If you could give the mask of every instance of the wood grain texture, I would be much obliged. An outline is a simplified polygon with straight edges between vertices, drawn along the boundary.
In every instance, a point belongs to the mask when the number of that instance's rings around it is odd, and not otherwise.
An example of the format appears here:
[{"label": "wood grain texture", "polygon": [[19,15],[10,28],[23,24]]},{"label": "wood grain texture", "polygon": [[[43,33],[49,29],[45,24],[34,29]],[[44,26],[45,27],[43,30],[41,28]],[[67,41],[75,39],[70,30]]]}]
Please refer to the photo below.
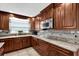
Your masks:
[{"label": "wood grain texture", "polygon": [[[42,40],[37,38],[32,37],[32,42],[31,40],[32,46],[40,55],[45,56],[74,56],[74,52],[71,51],[60,47],[55,45]],[[77,52],[76,51],[76,53],[77,53]]]},{"label": "wood grain texture", "polygon": [[30,40],[32,39],[29,37],[21,37],[17,38],[12,38],[4,39],[0,40],[0,42],[5,42],[4,47],[3,45],[4,50],[4,54],[5,53],[17,50],[24,48],[30,47],[31,45]]},{"label": "wood grain texture", "polygon": [[[46,19],[52,17],[50,18],[54,19],[54,26],[55,28],[54,29],[62,30],[66,30],[64,29],[69,30],[79,29],[79,3],[58,3],[60,4],[54,3],[56,4],[51,4],[55,7],[50,7],[49,9],[49,6],[40,12],[40,14],[35,17],[41,17],[40,21],[39,22],[46,20]],[[37,27],[37,25],[34,26]],[[40,25],[40,24],[39,23],[39,25]],[[39,27],[39,29],[40,29],[40,28]]]},{"label": "wood grain texture", "polygon": [[9,30],[9,14],[0,13],[0,29],[5,30]]},{"label": "wood grain texture", "polygon": [[1,41],[5,40],[4,41],[5,43],[3,47],[4,49],[4,53],[12,52],[13,51],[25,48],[32,47],[42,56],[78,56],[79,54],[79,50],[75,52],[68,50],[64,48],[58,46],[54,44],[52,44],[43,40],[33,37],[22,37],[20,38],[21,37],[17,38],[3,39]]}]

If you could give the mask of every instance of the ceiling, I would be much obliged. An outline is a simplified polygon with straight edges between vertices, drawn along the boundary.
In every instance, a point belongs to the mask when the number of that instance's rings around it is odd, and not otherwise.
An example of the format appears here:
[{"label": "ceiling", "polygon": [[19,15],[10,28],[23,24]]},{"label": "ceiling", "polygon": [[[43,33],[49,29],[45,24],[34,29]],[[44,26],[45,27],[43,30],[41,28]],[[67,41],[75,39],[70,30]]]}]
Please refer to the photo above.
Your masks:
[{"label": "ceiling", "polygon": [[1,11],[5,11],[9,12],[23,15],[32,17],[35,16],[40,13],[41,9],[42,10],[50,4],[51,3],[0,3],[0,9]]}]

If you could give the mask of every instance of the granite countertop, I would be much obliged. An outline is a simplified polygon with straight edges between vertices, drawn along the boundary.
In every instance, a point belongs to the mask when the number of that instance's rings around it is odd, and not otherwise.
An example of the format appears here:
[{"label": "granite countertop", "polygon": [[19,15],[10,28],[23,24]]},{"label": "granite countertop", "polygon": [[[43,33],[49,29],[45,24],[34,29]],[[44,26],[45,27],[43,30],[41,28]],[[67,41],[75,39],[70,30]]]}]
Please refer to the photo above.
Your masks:
[{"label": "granite countertop", "polygon": [[4,42],[0,42],[0,49],[4,44]]},{"label": "granite countertop", "polygon": [[79,44],[74,44],[62,41],[57,40],[53,40],[44,38],[37,36],[32,36],[38,38],[45,41],[50,43],[53,44],[57,45],[58,46],[69,50],[74,52],[78,51],[79,47]]},{"label": "granite countertop", "polygon": [[[0,37],[0,39],[13,38],[19,37],[23,37],[30,36],[38,38],[45,41],[50,43],[53,44],[57,45],[58,46],[69,50],[75,52],[79,49],[79,44],[74,44],[66,42],[55,40],[48,39],[34,35],[17,35],[15,36],[10,36]],[[1,43],[0,46],[2,45]]]},{"label": "granite countertop", "polygon": [[11,36],[6,36],[0,37],[0,39],[12,38],[24,37],[27,36],[33,36],[31,35],[13,35]]}]

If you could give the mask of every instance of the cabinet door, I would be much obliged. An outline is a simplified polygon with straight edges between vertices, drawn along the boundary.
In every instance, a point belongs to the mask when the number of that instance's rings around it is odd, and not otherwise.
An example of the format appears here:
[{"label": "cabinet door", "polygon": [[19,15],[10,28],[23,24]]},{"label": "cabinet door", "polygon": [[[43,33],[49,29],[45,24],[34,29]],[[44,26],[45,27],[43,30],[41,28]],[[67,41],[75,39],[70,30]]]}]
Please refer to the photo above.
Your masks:
[{"label": "cabinet door", "polygon": [[47,56],[48,54],[48,46],[47,42],[41,40],[37,38],[33,38],[31,42],[32,42],[32,45],[35,50],[41,55],[43,56]]},{"label": "cabinet door", "polygon": [[47,56],[48,54],[48,43],[39,39],[38,42],[39,40],[39,45],[38,50],[39,54],[43,56]]},{"label": "cabinet door", "polygon": [[52,49],[49,49],[49,54],[47,55],[52,56],[56,56],[57,54],[55,49],[54,48],[50,48]]},{"label": "cabinet door", "polygon": [[76,10],[77,12],[77,29],[79,29],[79,3],[76,4],[77,8]]},{"label": "cabinet door", "polygon": [[7,14],[0,14],[0,29],[5,30],[9,30],[9,15]]},{"label": "cabinet door", "polygon": [[22,40],[22,48],[29,47],[31,46],[30,41],[30,37],[23,37],[21,38]]},{"label": "cabinet door", "polygon": [[15,38],[13,41],[13,45],[14,43],[13,48],[15,50],[23,48],[22,47],[22,40],[19,38]]},{"label": "cabinet door", "polygon": [[11,39],[4,39],[5,41],[4,48],[4,52],[8,52],[13,50],[13,40]]},{"label": "cabinet door", "polygon": [[70,3],[69,5],[68,3],[64,5],[65,9],[65,19],[63,21],[63,25],[64,29],[75,29],[76,27],[76,4]]},{"label": "cabinet door", "polygon": [[61,13],[61,8],[63,7],[58,7],[56,8],[54,14],[55,12],[54,16],[55,14],[55,20],[54,18],[55,22],[55,28],[58,29],[62,29],[63,28],[62,25]]},{"label": "cabinet door", "polygon": [[34,49],[37,49],[39,45],[37,38],[32,37],[31,43]]},{"label": "cabinet door", "polygon": [[55,22],[55,28],[58,29],[76,29],[77,27],[77,21],[76,23],[77,19],[77,18],[76,14],[77,16],[76,8],[76,4],[72,3],[64,3],[66,4],[61,4],[57,7],[55,8],[54,12],[54,16],[55,20],[54,18]]},{"label": "cabinet door", "polygon": [[73,52],[60,47],[56,46],[52,44],[50,45],[49,46],[49,54],[47,55],[52,56],[73,56],[74,55]]}]

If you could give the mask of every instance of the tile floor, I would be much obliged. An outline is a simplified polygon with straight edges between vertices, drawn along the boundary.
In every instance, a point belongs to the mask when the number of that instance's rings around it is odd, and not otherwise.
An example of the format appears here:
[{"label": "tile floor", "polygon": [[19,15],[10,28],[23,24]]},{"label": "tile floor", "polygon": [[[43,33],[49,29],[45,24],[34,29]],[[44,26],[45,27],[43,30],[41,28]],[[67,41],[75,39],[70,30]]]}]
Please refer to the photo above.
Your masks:
[{"label": "tile floor", "polygon": [[41,56],[31,47],[29,48],[27,48],[16,51],[5,54],[3,55],[6,56]]}]

